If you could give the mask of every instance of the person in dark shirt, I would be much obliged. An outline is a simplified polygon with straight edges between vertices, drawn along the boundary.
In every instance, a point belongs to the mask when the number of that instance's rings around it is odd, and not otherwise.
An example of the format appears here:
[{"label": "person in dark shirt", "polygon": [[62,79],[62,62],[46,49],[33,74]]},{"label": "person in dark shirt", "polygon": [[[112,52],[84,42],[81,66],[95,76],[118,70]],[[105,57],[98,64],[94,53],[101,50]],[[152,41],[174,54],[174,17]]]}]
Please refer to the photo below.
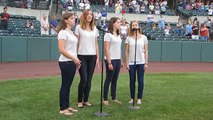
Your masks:
[{"label": "person in dark shirt", "polygon": [[0,29],[5,30],[9,29],[8,28],[8,23],[10,16],[7,12],[8,8],[6,7],[4,7],[3,10],[5,12],[1,13],[0,17],[1,15],[1,20]]},{"label": "person in dark shirt", "polygon": [[194,21],[193,23],[192,30],[192,39],[198,40],[199,38],[199,30],[198,21]]}]

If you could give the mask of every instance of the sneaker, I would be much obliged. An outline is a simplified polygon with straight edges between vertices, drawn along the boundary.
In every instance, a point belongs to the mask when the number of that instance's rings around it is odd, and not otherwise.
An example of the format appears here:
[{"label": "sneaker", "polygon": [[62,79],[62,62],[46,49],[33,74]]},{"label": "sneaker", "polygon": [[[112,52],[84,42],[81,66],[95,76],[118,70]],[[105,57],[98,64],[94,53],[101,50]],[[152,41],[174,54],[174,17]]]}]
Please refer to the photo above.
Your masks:
[{"label": "sneaker", "polygon": [[133,99],[132,98],[129,102],[131,105],[133,103]]},{"label": "sneaker", "polygon": [[138,99],[137,102],[137,104],[141,104],[142,103],[141,99]]},{"label": "sneaker", "polygon": [[122,102],[116,99],[115,100],[111,100],[114,102],[120,104],[122,104]]}]

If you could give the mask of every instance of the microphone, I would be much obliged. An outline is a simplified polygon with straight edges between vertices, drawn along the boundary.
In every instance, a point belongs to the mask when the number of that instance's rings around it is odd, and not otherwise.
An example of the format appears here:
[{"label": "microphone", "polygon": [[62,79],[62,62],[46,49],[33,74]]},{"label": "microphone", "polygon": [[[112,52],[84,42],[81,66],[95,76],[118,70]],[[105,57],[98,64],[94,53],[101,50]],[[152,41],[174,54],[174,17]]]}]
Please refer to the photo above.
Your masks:
[{"label": "microphone", "polygon": [[108,32],[109,31],[105,29],[100,26],[96,26],[97,29],[104,32]]},{"label": "microphone", "polygon": [[132,28],[132,31],[136,31],[141,29],[140,28]]}]

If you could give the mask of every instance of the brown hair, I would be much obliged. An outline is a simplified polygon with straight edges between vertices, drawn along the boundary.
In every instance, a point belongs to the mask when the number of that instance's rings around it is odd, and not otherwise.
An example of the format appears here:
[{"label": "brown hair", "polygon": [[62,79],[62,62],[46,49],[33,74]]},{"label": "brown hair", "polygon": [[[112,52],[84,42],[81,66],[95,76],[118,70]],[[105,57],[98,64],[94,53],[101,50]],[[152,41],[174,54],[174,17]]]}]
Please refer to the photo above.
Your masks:
[{"label": "brown hair", "polygon": [[[109,22],[108,29],[111,34],[113,34],[113,30],[114,30],[113,24],[118,20],[120,19],[117,17],[112,17]],[[119,28],[116,32],[118,36],[120,32],[119,30]]]},{"label": "brown hair", "polygon": [[135,21],[137,23],[140,29],[139,28],[139,33],[142,33],[142,30],[139,25],[137,21],[136,20],[132,20],[134,21],[131,21],[129,29],[129,36],[133,36],[134,34],[133,27],[132,29],[132,25]]},{"label": "brown hair", "polygon": [[57,30],[56,30],[58,34],[60,30],[65,30],[67,27],[67,23],[64,21],[67,20],[74,15],[71,13],[64,13],[62,16],[62,20],[61,21],[57,27]]},{"label": "brown hair", "polygon": [[[86,9],[86,11],[85,9],[81,16],[80,21],[80,25],[83,30],[87,29],[86,28],[86,21],[87,23],[86,18],[87,16],[91,10],[90,9]],[[90,22],[90,26],[91,30],[94,30],[94,25],[95,27],[94,22],[94,15],[92,12],[92,21]]]}]

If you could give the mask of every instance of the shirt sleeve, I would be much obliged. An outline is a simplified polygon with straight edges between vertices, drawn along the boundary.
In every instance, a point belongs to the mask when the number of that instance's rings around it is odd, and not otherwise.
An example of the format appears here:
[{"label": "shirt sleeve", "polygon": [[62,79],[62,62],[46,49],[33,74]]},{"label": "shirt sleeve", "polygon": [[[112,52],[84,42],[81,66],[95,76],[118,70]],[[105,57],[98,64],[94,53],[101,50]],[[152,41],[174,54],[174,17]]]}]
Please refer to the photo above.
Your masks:
[{"label": "shirt sleeve", "polygon": [[66,31],[62,30],[58,33],[58,40],[61,40],[62,39],[66,41],[67,39]]},{"label": "shirt sleeve", "polygon": [[95,26],[96,37],[100,36],[99,35],[99,32],[97,28]]},{"label": "shirt sleeve", "polygon": [[75,33],[78,37],[80,33],[80,31],[79,33],[80,27],[80,25],[77,25],[75,29]]},{"label": "shirt sleeve", "polygon": [[148,45],[148,40],[146,36],[145,37],[144,41],[145,45]]},{"label": "shirt sleeve", "polygon": [[104,41],[106,41],[110,42],[110,37],[109,33],[106,33],[104,36]]}]

